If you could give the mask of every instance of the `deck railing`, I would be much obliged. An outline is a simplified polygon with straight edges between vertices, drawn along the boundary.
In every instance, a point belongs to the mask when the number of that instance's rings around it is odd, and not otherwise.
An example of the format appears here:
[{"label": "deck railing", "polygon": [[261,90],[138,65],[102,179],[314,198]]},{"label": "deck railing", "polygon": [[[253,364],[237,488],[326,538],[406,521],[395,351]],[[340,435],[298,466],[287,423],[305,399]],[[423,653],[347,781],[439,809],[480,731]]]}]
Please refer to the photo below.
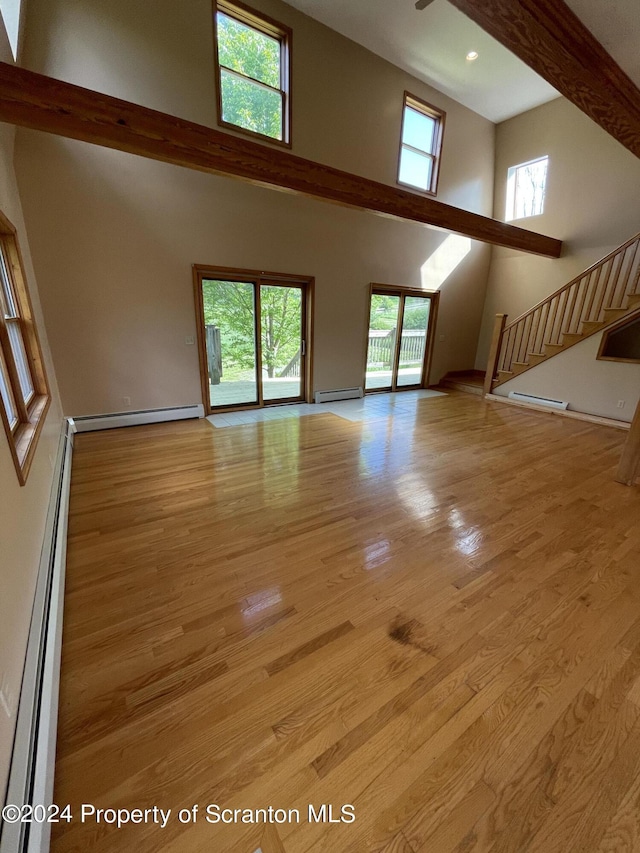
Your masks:
[{"label": "deck railing", "polygon": [[605,321],[610,309],[626,309],[629,296],[637,294],[640,281],[640,234],[637,234],[551,295],[509,324],[505,325],[506,315],[497,315],[485,390],[489,389],[498,371],[509,374],[515,365],[527,364],[529,357],[545,355],[545,346],[562,347],[572,340],[564,335],[579,337],[592,330],[586,324],[599,324]]},{"label": "deck railing", "polygon": [[296,354],[292,358],[279,375],[280,378],[289,378],[291,377],[296,378],[300,377],[301,357],[301,352],[299,349]]},{"label": "deck railing", "polygon": [[[396,329],[390,330],[370,330],[368,340],[367,364],[385,366],[391,368],[395,354],[396,340]],[[402,333],[399,362],[403,364],[410,364],[421,363],[424,357],[426,340],[426,330],[409,330],[405,329]]]}]

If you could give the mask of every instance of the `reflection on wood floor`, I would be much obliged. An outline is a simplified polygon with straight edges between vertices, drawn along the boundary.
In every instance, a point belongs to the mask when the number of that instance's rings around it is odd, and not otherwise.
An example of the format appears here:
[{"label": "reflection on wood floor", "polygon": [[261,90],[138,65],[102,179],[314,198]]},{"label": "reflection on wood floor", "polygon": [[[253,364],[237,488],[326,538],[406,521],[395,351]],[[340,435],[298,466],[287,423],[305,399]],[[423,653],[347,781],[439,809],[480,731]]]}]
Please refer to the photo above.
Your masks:
[{"label": "reflection on wood floor", "polygon": [[[496,404],[456,393],[417,402],[414,418],[353,423],[330,414],[216,429],[203,420],[78,435],[74,458],[55,802],[59,805],[173,809],[167,825],[60,824],[54,831],[54,852],[217,853],[236,851],[435,853],[559,853],[640,850],[640,492],[612,480],[625,435],[621,431]],[[213,802],[226,807],[299,809],[299,824],[209,824],[203,810]],[[307,806],[325,804],[355,806],[354,823],[309,823]],[[200,805],[198,820],[182,824],[176,812]]]}]

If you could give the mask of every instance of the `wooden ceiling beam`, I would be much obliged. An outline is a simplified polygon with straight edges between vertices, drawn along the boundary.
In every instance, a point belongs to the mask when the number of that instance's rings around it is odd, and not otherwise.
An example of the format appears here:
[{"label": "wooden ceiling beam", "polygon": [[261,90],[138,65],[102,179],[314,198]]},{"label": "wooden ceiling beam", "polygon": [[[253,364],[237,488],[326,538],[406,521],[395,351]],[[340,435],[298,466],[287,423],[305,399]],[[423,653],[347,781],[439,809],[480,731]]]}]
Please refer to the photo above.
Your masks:
[{"label": "wooden ceiling beam", "polygon": [[17,125],[115,149],[201,171],[236,177],[255,184],[283,189],[398,219],[417,222],[459,233],[480,241],[556,258],[561,254],[561,241],[460,209],[429,198],[351,174],[245,139],[7,64],[0,62],[0,120]]},{"label": "wooden ceiling beam", "polygon": [[622,70],[563,0],[450,0],[450,2],[529,66],[611,135],[636,155],[640,157],[640,90]]}]

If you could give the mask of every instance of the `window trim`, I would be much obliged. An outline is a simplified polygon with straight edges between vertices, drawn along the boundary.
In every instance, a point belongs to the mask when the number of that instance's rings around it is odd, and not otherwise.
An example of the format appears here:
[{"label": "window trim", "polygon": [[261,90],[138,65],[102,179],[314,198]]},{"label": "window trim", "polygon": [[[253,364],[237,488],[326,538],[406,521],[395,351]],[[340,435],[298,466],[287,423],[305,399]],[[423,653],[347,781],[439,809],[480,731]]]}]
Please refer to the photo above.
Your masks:
[{"label": "window trim", "polygon": [[[404,92],[401,121],[396,183],[402,187],[408,188],[417,193],[432,197],[437,195],[444,133],[446,118],[446,112],[405,90]],[[403,142],[406,108],[408,107],[435,120],[436,124],[434,136],[433,152],[423,151]],[[431,158],[432,166],[430,187],[425,190],[400,180],[401,158],[404,147],[423,156]]]},{"label": "window trim", "polygon": [[25,485],[39,438],[51,400],[37,328],[34,323],[32,305],[24,271],[24,266],[15,228],[0,210],[0,246],[4,256],[17,318],[10,321],[18,323],[24,345],[33,391],[28,403],[24,402],[20,388],[18,370],[11,348],[4,311],[0,315],[0,345],[16,409],[17,422],[11,426],[4,404],[0,399],[0,414],[20,485]]},{"label": "window trim", "polygon": [[[507,172],[505,202],[505,221],[506,223],[528,219],[543,215],[546,200],[548,173],[548,168],[550,159],[548,153],[514,165],[507,168]],[[545,180],[542,199],[541,211],[538,213],[533,213],[523,216],[516,216],[517,182],[517,174],[520,169],[546,160]],[[513,186],[510,184],[513,176]]]},{"label": "window trim", "polygon": [[[214,66],[216,94],[217,122],[219,126],[253,138],[286,148],[291,148],[292,107],[291,84],[292,30],[285,25],[234,0],[213,0],[213,20]],[[221,64],[219,58],[217,17],[218,11],[279,41],[281,45],[280,81],[281,89],[277,90],[263,83],[225,66],[224,70],[264,86],[272,91],[279,91],[283,102],[282,109],[282,140],[225,121],[222,116]]]}]

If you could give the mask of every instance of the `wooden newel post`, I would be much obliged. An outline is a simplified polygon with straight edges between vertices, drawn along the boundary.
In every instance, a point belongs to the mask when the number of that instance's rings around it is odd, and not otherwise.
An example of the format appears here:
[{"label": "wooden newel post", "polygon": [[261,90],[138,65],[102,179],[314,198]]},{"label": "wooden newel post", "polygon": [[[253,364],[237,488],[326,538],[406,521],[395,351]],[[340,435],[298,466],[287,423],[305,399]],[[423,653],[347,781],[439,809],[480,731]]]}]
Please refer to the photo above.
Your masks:
[{"label": "wooden newel post", "polygon": [[627,485],[633,485],[640,471],[640,403],[639,401],[622,454],[619,464],[616,476],[616,481]]},{"label": "wooden newel post", "polygon": [[506,314],[497,314],[496,317],[485,378],[483,394],[491,393],[493,380],[496,374],[502,339],[503,334],[508,315]]}]

